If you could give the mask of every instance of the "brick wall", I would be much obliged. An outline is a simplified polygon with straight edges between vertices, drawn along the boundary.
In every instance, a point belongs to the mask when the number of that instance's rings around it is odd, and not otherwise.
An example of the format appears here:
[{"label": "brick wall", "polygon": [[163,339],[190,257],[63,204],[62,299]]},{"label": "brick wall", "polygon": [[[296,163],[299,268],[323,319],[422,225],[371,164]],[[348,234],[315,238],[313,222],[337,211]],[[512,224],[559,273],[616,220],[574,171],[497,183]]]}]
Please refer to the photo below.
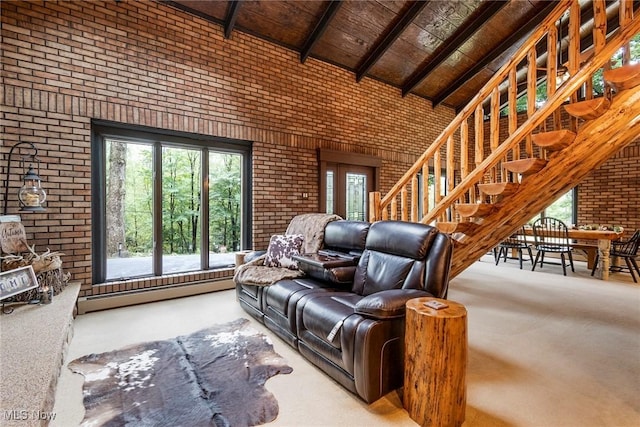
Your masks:
[{"label": "brick wall", "polygon": [[578,223],[583,224],[603,224],[622,225],[625,229],[624,238],[630,237],[636,229],[640,229],[640,139],[622,150],[583,180],[579,186],[578,195],[579,200]]},{"label": "brick wall", "polygon": [[[64,252],[64,268],[83,283],[81,296],[228,276],[230,272],[204,273],[91,287],[91,118],[254,141],[253,176],[253,236],[255,247],[265,247],[271,234],[283,231],[292,215],[318,210],[318,166],[315,151],[320,148],[379,156],[383,161],[380,191],[387,191],[455,115],[445,107],[432,108],[429,102],[413,96],[401,97],[399,90],[367,78],[356,84],[354,73],[311,59],[301,64],[296,53],[238,32],[226,41],[219,26],[152,1],[62,1],[32,2],[2,1],[2,11],[2,119],[1,176],[5,177],[8,151],[17,141],[35,142],[41,161],[40,173],[48,195],[47,213],[22,216],[30,241],[40,253],[47,248]],[[10,184],[9,214],[17,211],[16,192],[20,184],[16,179]],[[302,191],[311,195],[302,200]]]}]

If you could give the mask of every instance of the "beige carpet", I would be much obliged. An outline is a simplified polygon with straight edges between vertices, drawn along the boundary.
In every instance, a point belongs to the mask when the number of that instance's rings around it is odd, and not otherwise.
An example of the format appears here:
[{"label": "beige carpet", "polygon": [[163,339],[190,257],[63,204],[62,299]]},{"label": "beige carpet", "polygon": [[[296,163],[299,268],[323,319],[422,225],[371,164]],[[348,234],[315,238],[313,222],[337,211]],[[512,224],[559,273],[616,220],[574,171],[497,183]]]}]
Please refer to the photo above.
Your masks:
[{"label": "beige carpet", "polygon": [[[640,426],[640,286],[633,284],[628,274],[616,274],[607,282],[591,278],[584,263],[576,263],[576,272],[564,277],[559,266],[547,266],[539,271],[519,270],[515,260],[495,266],[491,257],[485,257],[451,282],[449,298],[465,305],[468,311],[469,354],[466,426]],[[241,317],[250,318],[237,304],[233,290],[205,295],[87,314],[78,317],[75,322],[75,334],[67,356],[67,362],[85,354],[112,350],[126,345],[188,333],[215,323],[222,323]],[[366,405],[312,366],[275,335],[272,340],[276,350],[293,368],[293,373],[274,377],[265,386],[275,394],[280,406],[280,415],[270,426],[416,426],[402,408],[398,393],[392,393],[371,405]],[[54,410],[58,414],[54,426],[68,427],[78,425],[83,416],[81,389],[82,377],[63,368]],[[254,327],[273,337],[267,329],[254,321]]]}]

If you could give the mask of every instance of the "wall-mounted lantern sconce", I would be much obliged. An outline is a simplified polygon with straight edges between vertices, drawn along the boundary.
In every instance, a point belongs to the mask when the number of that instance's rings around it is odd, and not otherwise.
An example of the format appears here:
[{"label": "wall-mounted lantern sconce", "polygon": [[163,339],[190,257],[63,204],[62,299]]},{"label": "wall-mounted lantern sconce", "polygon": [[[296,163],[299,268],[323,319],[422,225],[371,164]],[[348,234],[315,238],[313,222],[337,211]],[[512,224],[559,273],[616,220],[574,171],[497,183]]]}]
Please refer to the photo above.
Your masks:
[{"label": "wall-mounted lantern sconce", "polygon": [[[8,157],[7,170],[5,184],[3,215],[7,215],[9,187],[9,181],[11,174],[11,169],[12,157],[15,149],[23,145],[29,146],[35,152],[31,155],[21,156],[21,160],[20,164],[24,169],[24,164],[27,159],[31,162],[26,173],[23,178],[23,185],[19,192],[19,198],[21,207],[20,212],[41,212],[46,210],[41,205],[46,199],[46,194],[41,185],[41,178],[38,176],[37,171],[40,161],[37,157],[37,150],[33,143],[25,142],[20,142],[13,146],[10,151]],[[34,170],[33,161],[37,165]]]},{"label": "wall-mounted lantern sconce", "polygon": [[46,194],[41,185],[41,179],[34,170],[32,165],[30,165],[28,170],[23,179],[24,183],[19,192],[19,197],[21,204],[21,212],[36,212],[45,210],[41,205],[46,199]]}]

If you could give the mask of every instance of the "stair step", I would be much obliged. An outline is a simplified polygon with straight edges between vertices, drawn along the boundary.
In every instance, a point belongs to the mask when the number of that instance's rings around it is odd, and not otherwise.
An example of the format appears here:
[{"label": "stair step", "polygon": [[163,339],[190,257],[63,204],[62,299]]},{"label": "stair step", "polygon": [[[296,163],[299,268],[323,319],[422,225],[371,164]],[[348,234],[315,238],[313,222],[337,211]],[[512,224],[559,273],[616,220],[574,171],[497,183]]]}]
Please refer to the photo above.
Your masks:
[{"label": "stair step", "polygon": [[511,182],[502,182],[500,183],[490,183],[478,184],[478,187],[481,192],[488,195],[493,196],[501,195],[502,196],[509,196],[517,191],[519,184]]},{"label": "stair step", "polygon": [[597,98],[578,102],[565,105],[564,107],[568,114],[577,118],[581,118],[587,120],[595,119],[603,115],[608,109],[611,103],[611,101],[605,96]]},{"label": "stair step", "polygon": [[565,148],[573,142],[577,134],[569,130],[564,129],[561,130],[537,133],[532,135],[532,139],[533,143],[540,147],[544,148],[551,151],[559,151]]},{"label": "stair step", "polygon": [[436,225],[439,230],[440,231],[447,234],[458,233],[462,233],[468,235],[474,232],[479,226],[479,224],[473,222],[465,221],[463,222],[437,222]]},{"label": "stair step", "polygon": [[616,91],[627,90],[640,85],[640,63],[627,65],[617,68],[604,71],[603,75],[605,82],[609,83]]},{"label": "stair step", "polygon": [[490,214],[495,211],[496,207],[492,204],[480,203],[467,203],[469,204],[457,203],[456,206],[457,212],[463,217],[472,217],[481,218],[486,216]]},{"label": "stair step", "polygon": [[502,164],[508,171],[524,175],[528,175],[536,173],[544,168],[547,164],[547,160],[543,159],[533,158],[526,158],[528,159],[523,159],[506,162]]}]

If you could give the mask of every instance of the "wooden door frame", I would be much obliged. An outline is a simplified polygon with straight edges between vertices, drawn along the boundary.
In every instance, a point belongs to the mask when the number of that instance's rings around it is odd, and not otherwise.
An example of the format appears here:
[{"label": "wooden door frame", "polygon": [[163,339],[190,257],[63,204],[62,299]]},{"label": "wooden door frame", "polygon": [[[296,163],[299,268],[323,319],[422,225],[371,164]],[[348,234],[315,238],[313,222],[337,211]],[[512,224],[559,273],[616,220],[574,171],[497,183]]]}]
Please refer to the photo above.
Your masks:
[{"label": "wooden door frame", "polygon": [[382,166],[382,159],[378,157],[369,155],[318,148],[319,180],[319,188],[318,211],[321,212],[326,211],[325,200],[326,202],[326,173],[328,168],[327,164],[334,164],[352,166],[361,166],[373,168],[373,191],[379,191],[380,187],[380,170]]}]

